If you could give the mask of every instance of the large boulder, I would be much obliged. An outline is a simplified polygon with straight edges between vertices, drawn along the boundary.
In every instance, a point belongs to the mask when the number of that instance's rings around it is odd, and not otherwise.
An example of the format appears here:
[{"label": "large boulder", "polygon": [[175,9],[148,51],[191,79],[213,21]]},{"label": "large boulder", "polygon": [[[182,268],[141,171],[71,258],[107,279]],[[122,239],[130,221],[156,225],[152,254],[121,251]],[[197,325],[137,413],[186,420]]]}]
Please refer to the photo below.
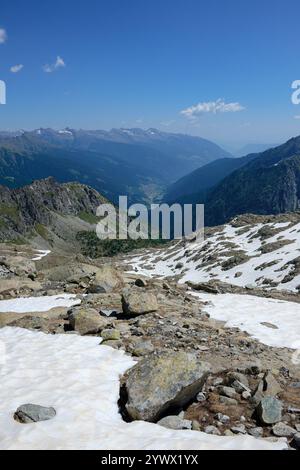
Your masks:
[{"label": "large boulder", "polygon": [[92,334],[97,334],[108,325],[108,320],[100,315],[100,314],[97,310],[90,308],[80,308],[72,311],[69,315],[69,323],[72,329],[76,331],[81,335]]},{"label": "large boulder", "polygon": [[108,264],[106,264],[96,269],[95,277],[93,285],[99,289],[100,289],[107,293],[120,288],[123,286],[123,279],[119,272],[116,268]]},{"label": "large boulder", "polygon": [[280,422],[282,418],[282,404],[280,400],[273,396],[265,396],[260,402],[256,409],[260,422],[266,425],[274,424]]},{"label": "large boulder", "polygon": [[124,290],[122,294],[122,306],[124,314],[132,315],[136,315],[136,316],[157,311],[158,309],[158,305],[156,296],[153,293],[145,291],[140,288],[136,287],[132,287]]},{"label": "large boulder", "polygon": [[38,405],[32,404],[24,404],[19,407],[14,414],[14,419],[19,422],[23,424],[33,423],[36,422],[43,421],[51,419],[55,417],[56,413],[55,409],[52,407],[46,407]]},{"label": "large boulder", "polygon": [[128,372],[127,379],[125,384],[127,395],[127,401],[126,408],[128,413],[132,419],[156,422],[162,415],[175,408],[181,408],[197,395],[202,388],[211,368],[208,363],[200,361],[194,354],[182,352],[165,352],[158,355],[152,354],[142,360]]}]

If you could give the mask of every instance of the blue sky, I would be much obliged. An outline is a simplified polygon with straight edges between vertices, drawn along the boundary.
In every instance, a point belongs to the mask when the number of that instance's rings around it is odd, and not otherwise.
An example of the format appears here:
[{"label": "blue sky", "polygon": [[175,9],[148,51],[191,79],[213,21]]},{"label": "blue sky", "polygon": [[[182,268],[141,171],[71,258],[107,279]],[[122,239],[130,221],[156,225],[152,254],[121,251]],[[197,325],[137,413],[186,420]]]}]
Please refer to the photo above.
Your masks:
[{"label": "blue sky", "polygon": [[[48,127],[60,128],[68,126],[76,128],[153,127],[168,131],[180,131],[202,136],[221,143],[238,145],[251,142],[276,143],[300,133],[300,107],[291,103],[291,83],[300,78],[300,64],[299,41],[300,5],[298,0],[253,0],[247,3],[240,0],[100,0],[70,1],[2,0],[0,15],[0,79],[5,81],[7,86],[7,104],[0,106],[0,129]],[[17,73],[10,70],[12,66],[24,65]]]}]

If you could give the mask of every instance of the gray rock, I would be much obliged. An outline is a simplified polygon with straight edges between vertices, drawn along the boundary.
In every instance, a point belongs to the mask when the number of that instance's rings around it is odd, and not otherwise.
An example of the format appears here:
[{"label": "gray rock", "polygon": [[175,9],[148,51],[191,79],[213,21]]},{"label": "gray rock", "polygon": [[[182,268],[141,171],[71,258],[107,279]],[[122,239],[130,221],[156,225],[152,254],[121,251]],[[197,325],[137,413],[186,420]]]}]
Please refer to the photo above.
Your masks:
[{"label": "gray rock", "polygon": [[295,433],[296,435],[297,431],[291,427],[282,422],[280,422],[278,423],[272,427],[272,431],[275,436],[280,437],[292,437]]},{"label": "gray rock", "polygon": [[120,338],[120,331],[112,328],[110,329],[106,329],[102,330],[101,335],[104,341],[114,340],[118,341]]},{"label": "gray rock", "polygon": [[235,399],[224,396],[220,396],[220,403],[230,406],[234,406],[238,405],[238,401]]},{"label": "gray rock", "polygon": [[91,308],[80,308],[73,311],[69,314],[69,323],[73,330],[78,331],[82,335],[91,334],[95,334],[97,333],[107,326],[107,320],[103,317],[95,310]]},{"label": "gray rock", "polygon": [[237,380],[235,380],[231,385],[237,393],[241,393],[240,394],[244,392],[250,393],[251,396],[251,392],[250,388],[245,385],[241,382]]},{"label": "gray rock", "polygon": [[187,353],[182,352],[164,352],[160,354],[152,354],[143,359],[128,372],[125,386],[127,391],[128,399],[126,406],[129,415],[134,419],[155,422],[172,407],[182,407],[195,397],[202,388],[211,368],[208,363],[200,361],[195,355]]},{"label": "gray rock", "polygon": [[199,403],[200,402],[206,401],[207,398],[205,393],[203,392],[199,392],[196,397],[196,399]]},{"label": "gray rock", "polygon": [[221,434],[221,433],[218,428],[212,425],[208,426],[207,425],[204,429],[204,432],[207,434],[217,435],[220,436]]},{"label": "gray rock", "polygon": [[263,424],[267,425],[276,423],[281,421],[282,417],[282,403],[276,397],[270,396],[265,396],[260,402],[256,409],[258,417]]},{"label": "gray rock", "polygon": [[274,376],[269,372],[267,372],[264,377],[263,382],[264,380],[264,389],[267,395],[274,396],[278,395],[282,390],[281,386],[279,384],[276,380]]},{"label": "gray rock", "polygon": [[263,428],[261,427],[253,427],[255,428],[250,428],[248,431],[248,433],[252,436],[256,438],[259,438],[263,436]]},{"label": "gray rock", "polygon": [[124,313],[130,315],[140,315],[157,311],[158,309],[158,305],[156,296],[153,293],[144,291],[140,288],[133,286],[135,287],[129,288],[124,290],[122,296],[122,305]]},{"label": "gray rock", "polygon": [[230,417],[221,413],[217,413],[216,415],[216,419],[223,424],[225,424],[229,422],[230,421]]},{"label": "gray rock", "polygon": [[245,426],[241,424],[241,425],[231,427],[231,431],[235,434],[246,434],[246,430]]},{"label": "gray rock", "polygon": [[133,355],[138,357],[147,355],[154,351],[154,347],[151,342],[152,341],[142,341],[144,342],[139,342],[134,345],[132,352]]},{"label": "gray rock", "polygon": [[192,429],[192,421],[180,418],[179,416],[167,416],[158,421],[157,424],[166,428],[177,430],[190,429],[188,430]]},{"label": "gray rock", "polygon": [[33,423],[36,422],[43,421],[51,419],[55,417],[56,413],[55,409],[51,407],[44,407],[39,405],[31,404],[24,404],[19,407],[16,411],[14,415],[14,419],[19,422],[23,424]]},{"label": "gray rock", "polygon": [[219,387],[220,394],[221,394],[229,398],[236,398],[237,396],[237,394],[234,388],[225,386],[220,386],[222,387]]}]

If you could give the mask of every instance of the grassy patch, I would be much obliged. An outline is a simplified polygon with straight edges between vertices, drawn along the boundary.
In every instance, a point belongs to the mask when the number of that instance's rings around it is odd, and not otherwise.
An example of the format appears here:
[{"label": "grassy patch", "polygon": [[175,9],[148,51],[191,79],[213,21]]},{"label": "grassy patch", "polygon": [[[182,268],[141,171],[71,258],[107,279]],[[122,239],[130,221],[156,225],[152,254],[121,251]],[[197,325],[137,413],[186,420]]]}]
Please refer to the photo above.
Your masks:
[{"label": "grassy patch", "polygon": [[78,215],[79,218],[84,221],[90,224],[96,224],[98,223],[100,219],[95,215],[91,213],[88,213],[84,211],[81,211]]},{"label": "grassy patch", "polygon": [[25,238],[19,237],[17,237],[17,238],[9,240],[8,239],[9,243],[17,245],[24,245],[28,244],[28,242]]},{"label": "grassy patch", "polygon": [[5,216],[14,220],[16,220],[19,218],[19,214],[18,209],[16,206],[12,206],[4,204],[0,204],[0,215]]},{"label": "grassy patch", "polygon": [[48,238],[48,232],[45,226],[41,224],[36,224],[35,226],[35,230],[43,239],[47,240]]},{"label": "grassy patch", "polygon": [[114,256],[120,253],[127,253],[136,249],[147,248],[159,246],[167,242],[163,240],[141,240],[143,239],[135,240],[130,239],[126,240],[100,240],[97,236],[95,232],[79,232],[76,238],[80,243],[82,252],[85,256],[89,256],[91,258],[105,257],[109,257]]}]

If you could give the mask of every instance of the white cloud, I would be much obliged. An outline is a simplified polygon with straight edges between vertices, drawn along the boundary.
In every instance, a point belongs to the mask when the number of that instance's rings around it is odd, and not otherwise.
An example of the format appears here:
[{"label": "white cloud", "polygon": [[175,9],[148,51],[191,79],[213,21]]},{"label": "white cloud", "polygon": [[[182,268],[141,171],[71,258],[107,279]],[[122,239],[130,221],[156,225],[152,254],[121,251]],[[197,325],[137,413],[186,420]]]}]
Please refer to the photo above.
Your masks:
[{"label": "white cloud", "polygon": [[43,68],[44,72],[49,73],[51,73],[60,68],[66,67],[66,65],[63,59],[59,56],[57,56],[56,61],[54,64],[47,64],[43,66]]},{"label": "white cloud", "polygon": [[199,103],[181,111],[181,114],[190,119],[194,119],[203,114],[208,113],[212,113],[216,114],[217,113],[236,112],[241,111],[245,109],[240,103],[236,102],[226,103],[223,99],[219,99],[215,101],[205,102]]},{"label": "white cloud", "polygon": [[294,119],[299,120],[300,120],[300,115],[296,115],[295,114]]},{"label": "white cloud", "polygon": [[0,44],[2,44],[6,42],[7,38],[7,34],[5,29],[1,28],[0,29]]},{"label": "white cloud", "polygon": [[18,73],[19,72],[23,69],[24,65],[22,64],[19,64],[15,65],[10,68],[10,72],[14,73]]}]

